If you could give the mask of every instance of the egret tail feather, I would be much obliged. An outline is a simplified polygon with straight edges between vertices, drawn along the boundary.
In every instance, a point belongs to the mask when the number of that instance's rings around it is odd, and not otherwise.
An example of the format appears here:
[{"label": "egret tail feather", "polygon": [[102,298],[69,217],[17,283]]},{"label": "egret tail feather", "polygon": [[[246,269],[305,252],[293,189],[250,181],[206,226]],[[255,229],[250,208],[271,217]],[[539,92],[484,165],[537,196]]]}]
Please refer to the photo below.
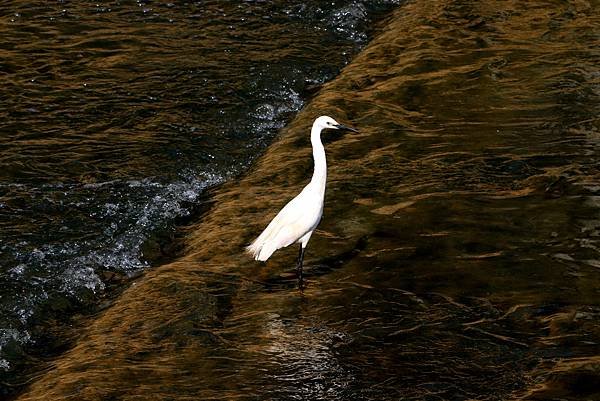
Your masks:
[{"label": "egret tail feather", "polygon": [[246,247],[246,251],[257,261],[265,261],[269,259],[269,258],[277,249],[271,246],[264,246],[267,244],[261,243],[255,243],[258,241],[254,241],[256,242]]}]

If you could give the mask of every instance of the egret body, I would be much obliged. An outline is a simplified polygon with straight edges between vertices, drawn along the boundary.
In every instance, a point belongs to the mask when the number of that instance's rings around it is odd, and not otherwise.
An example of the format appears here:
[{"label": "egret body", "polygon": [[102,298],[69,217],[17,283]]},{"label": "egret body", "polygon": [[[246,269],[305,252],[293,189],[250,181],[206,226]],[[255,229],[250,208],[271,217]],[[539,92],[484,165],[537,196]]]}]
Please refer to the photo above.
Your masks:
[{"label": "egret body", "polygon": [[341,129],[357,132],[353,129],[338,123],[332,118],[327,116],[321,116],[314,121],[311,131],[311,140],[314,163],[314,171],[311,180],[298,195],[286,204],[253,243],[245,249],[258,261],[265,261],[277,250],[296,242],[300,244],[300,248],[296,270],[301,290],[303,286],[302,268],[305,249],[312,234],[322,218],[327,172],[325,151],[320,136],[323,129]]}]

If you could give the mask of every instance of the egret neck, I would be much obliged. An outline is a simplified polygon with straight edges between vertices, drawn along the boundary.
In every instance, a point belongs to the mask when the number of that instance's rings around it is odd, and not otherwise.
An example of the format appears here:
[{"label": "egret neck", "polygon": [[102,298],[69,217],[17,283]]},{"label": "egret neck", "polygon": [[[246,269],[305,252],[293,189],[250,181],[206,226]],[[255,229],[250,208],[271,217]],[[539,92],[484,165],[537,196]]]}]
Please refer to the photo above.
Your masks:
[{"label": "egret neck", "polygon": [[326,183],[327,171],[325,151],[320,136],[322,128],[316,124],[313,124],[311,131],[311,141],[313,153],[314,165],[314,170],[310,185],[312,185],[319,189],[320,193],[324,195]]}]

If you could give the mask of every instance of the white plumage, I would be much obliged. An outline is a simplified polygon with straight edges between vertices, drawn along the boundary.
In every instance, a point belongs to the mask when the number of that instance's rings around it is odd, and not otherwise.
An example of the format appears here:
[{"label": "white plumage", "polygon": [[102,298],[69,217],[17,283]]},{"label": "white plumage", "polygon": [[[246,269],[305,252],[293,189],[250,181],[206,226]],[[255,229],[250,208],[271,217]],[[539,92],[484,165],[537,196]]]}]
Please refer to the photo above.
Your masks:
[{"label": "white plumage", "polygon": [[265,261],[278,249],[286,247],[295,242],[301,242],[304,248],[313,231],[320,221],[322,214],[324,192],[311,182],[304,188],[302,192],[288,203],[277,215],[270,223],[267,227],[251,245],[247,247],[248,252],[258,261]]},{"label": "white plumage", "polygon": [[296,242],[301,244],[297,269],[300,282],[302,287],[302,265],[305,248],[314,230],[320,222],[322,216],[327,172],[325,152],[320,136],[322,129],[343,129],[352,131],[356,130],[338,123],[332,118],[327,116],[321,116],[314,121],[311,131],[311,141],[313,150],[314,168],[312,179],[297,196],[287,203],[254,242],[245,249],[257,260],[266,261],[276,250]]}]

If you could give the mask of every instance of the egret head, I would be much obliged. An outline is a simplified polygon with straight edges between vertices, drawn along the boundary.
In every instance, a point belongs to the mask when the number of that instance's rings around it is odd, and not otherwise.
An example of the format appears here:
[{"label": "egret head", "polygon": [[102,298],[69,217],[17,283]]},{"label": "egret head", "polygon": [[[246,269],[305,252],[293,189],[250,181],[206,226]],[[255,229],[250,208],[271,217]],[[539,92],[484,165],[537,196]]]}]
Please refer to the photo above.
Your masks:
[{"label": "egret head", "polygon": [[313,126],[319,128],[319,130],[328,129],[332,129],[345,130],[355,132],[359,132],[355,129],[339,123],[331,117],[327,116],[320,116],[314,122]]}]

